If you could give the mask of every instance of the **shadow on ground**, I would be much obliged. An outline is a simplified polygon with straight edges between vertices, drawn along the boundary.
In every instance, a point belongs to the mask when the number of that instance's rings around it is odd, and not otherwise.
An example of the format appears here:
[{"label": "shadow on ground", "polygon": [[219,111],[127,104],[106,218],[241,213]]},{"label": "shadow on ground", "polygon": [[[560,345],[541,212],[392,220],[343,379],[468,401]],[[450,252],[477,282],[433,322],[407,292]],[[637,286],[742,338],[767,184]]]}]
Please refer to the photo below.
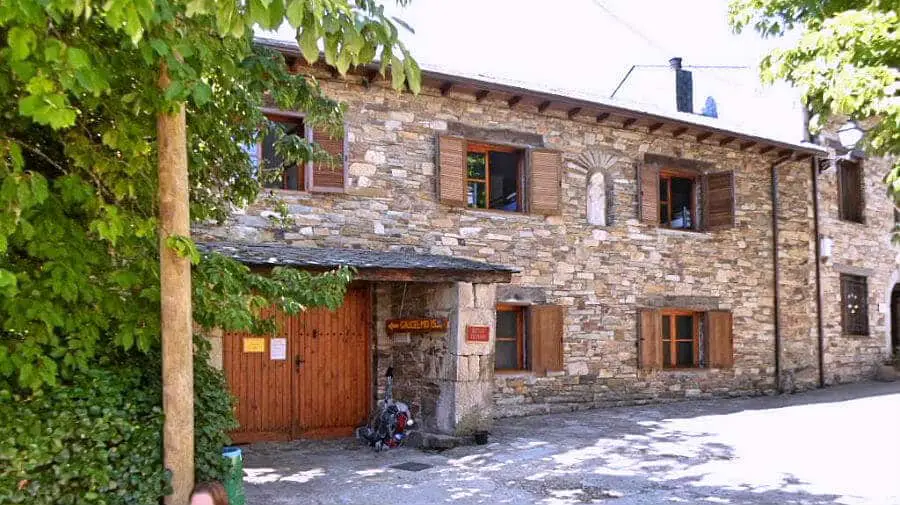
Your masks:
[{"label": "shadow on ground", "polygon": [[[790,396],[684,402],[650,406],[609,408],[566,414],[503,420],[497,423],[488,446],[462,447],[440,453],[427,453],[405,448],[377,454],[351,440],[255,444],[245,448],[245,486],[249,504],[351,503],[356,504],[527,504],[566,505],[584,503],[609,503],[617,505],[667,503],[900,505],[900,383],[886,384],[871,383],[838,387]],[[431,467],[415,472],[390,467],[405,462],[425,463]]]}]

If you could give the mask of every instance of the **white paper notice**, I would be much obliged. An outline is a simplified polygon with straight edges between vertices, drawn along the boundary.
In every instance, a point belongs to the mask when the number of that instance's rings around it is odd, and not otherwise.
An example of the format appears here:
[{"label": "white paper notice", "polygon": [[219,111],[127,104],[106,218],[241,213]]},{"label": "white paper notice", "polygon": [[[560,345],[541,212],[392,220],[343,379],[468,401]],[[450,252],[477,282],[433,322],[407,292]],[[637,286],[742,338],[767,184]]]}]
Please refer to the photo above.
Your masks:
[{"label": "white paper notice", "polygon": [[286,360],[286,338],[270,338],[270,360]]}]

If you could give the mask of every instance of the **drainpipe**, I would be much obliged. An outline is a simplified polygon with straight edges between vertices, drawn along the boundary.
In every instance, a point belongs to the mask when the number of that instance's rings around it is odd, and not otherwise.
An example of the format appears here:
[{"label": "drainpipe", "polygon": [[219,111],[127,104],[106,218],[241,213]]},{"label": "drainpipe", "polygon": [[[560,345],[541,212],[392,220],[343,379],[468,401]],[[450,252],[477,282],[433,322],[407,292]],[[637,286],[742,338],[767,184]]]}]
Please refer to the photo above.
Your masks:
[{"label": "drainpipe", "polygon": [[783,389],[781,379],[781,343],[780,320],[780,293],[779,289],[780,283],[780,267],[778,259],[779,248],[778,243],[779,234],[778,221],[779,198],[778,187],[778,174],[777,170],[778,166],[791,159],[791,155],[787,155],[777,160],[770,165],[771,173],[772,223],[773,239],[772,245],[773,261],[773,276],[774,322],[775,346],[774,355],[776,388],[779,393],[783,393]]},{"label": "drainpipe", "polygon": [[818,364],[818,386],[821,388],[825,387],[825,362],[824,358],[825,348],[821,273],[821,244],[819,218],[820,212],[818,198],[818,165],[816,157],[811,157],[810,166],[812,181],[813,211],[814,223],[815,251],[815,278],[816,300],[817,332],[818,354],[817,352]]}]

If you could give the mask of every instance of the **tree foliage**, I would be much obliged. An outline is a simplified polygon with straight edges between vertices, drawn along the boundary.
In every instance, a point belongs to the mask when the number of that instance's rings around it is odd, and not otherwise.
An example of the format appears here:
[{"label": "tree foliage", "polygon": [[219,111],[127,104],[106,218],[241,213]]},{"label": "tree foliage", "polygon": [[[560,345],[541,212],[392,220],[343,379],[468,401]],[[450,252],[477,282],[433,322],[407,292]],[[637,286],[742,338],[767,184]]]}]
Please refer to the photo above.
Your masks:
[{"label": "tree foliage", "polygon": [[785,79],[800,89],[816,120],[812,127],[826,125],[831,117],[847,118],[863,122],[867,130],[861,144],[872,155],[893,157],[893,167],[885,177],[889,191],[896,203],[900,203],[900,40],[898,36],[900,2],[896,0],[732,0],[730,7],[731,24],[738,31],[751,26],[764,36],[779,36],[791,30],[801,31],[796,47],[775,51],[763,59],[761,70],[764,80]]},{"label": "tree foliage", "polygon": [[[20,0],[0,3],[0,322],[0,382],[14,389],[33,390],[64,381],[89,368],[107,349],[152,351],[159,341],[159,297],[156,115],[184,103],[187,110],[191,217],[196,221],[224,220],[233,208],[255,200],[268,171],[257,173],[242,145],[255,143],[272,128],[260,110],[263,105],[306,112],[308,123],[335,131],[341,128],[342,106],[324,95],[313,78],[289,72],[281,55],[253,46],[253,28],[275,29],[286,20],[295,28],[302,54],[312,63],[321,56],[341,72],[379,58],[383,72],[390,71],[395,85],[419,91],[419,68],[397,38],[397,30],[374,0]],[[343,269],[320,277],[277,268],[271,276],[260,276],[226,258],[198,253],[190,240],[178,236],[167,244],[194,259],[194,317],[201,324],[236,329],[260,329],[259,309],[274,303],[293,313],[308,305],[340,304],[350,273]],[[287,163],[323,156],[320,150],[297,136],[285,135],[281,142]],[[163,94],[157,84],[160,66],[166,64],[172,82]]]}]

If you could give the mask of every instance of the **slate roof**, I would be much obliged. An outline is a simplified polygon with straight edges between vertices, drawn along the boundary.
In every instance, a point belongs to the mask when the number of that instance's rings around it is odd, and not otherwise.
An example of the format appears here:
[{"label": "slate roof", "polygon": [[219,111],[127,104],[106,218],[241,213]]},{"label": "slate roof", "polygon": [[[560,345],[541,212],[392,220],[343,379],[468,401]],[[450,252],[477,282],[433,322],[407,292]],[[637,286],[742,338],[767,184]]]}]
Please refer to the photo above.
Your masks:
[{"label": "slate roof", "polygon": [[296,247],[285,244],[264,243],[256,244],[229,242],[209,242],[196,244],[202,252],[217,252],[246,264],[257,266],[263,265],[332,268],[343,266],[366,269],[426,270],[435,272],[450,271],[493,272],[518,273],[519,269],[513,267],[476,261],[462,258],[402,251],[379,251],[360,249],[338,248],[316,248]]}]

